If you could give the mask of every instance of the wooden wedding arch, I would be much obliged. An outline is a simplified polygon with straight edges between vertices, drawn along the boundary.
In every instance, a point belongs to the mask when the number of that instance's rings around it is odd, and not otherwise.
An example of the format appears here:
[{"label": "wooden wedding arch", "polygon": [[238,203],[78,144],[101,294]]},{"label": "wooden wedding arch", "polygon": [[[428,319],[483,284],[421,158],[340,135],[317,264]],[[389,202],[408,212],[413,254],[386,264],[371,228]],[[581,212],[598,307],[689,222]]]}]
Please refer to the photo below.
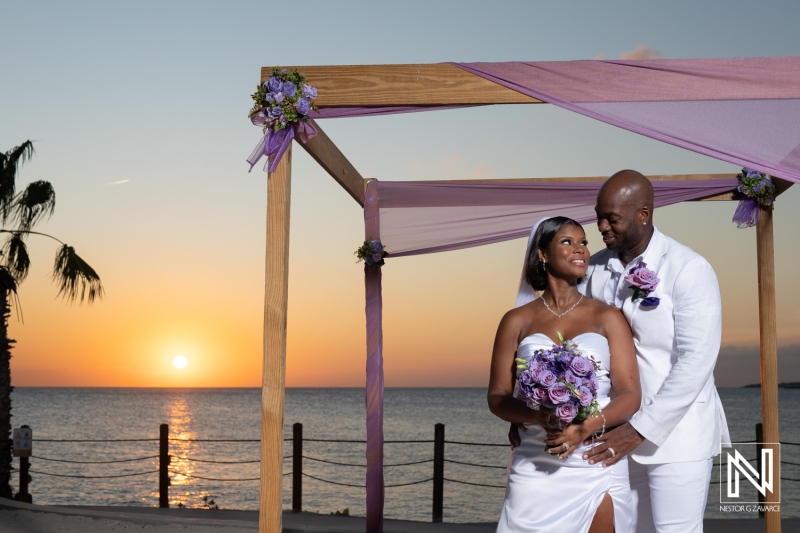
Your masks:
[{"label": "wooden wedding arch", "polygon": [[[268,175],[267,204],[266,276],[264,321],[259,532],[266,533],[282,531],[282,481],[288,286],[289,228],[291,177],[291,146],[273,173]],[[321,108],[383,106],[457,106],[503,104],[539,104],[545,102],[517,92],[449,64],[408,64],[404,65],[319,66],[294,67],[306,77],[308,83],[318,89],[317,106]],[[763,440],[767,443],[779,443],[777,353],[773,219],[771,210],[763,209],[757,227],[757,260],[759,312]],[[318,134],[307,142],[298,143],[363,208],[367,182],[319,126],[315,124]],[[652,181],[704,180],[730,178],[730,174],[649,175]],[[780,532],[780,511],[768,511],[765,516],[765,532],[776,533]],[[703,201],[738,200],[737,192],[729,192],[699,199]],[[549,182],[584,181],[604,181],[607,176],[598,177],[550,178]],[[792,185],[791,181],[774,178],[778,195]],[[537,181],[541,178],[510,180],[475,180],[475,183],[486,182]],[[271,67],[262,67],[261,83],[269,79]],[[777,483],[771,497],[780,498]],[[775,477],[781,478],[778,463]]]}]

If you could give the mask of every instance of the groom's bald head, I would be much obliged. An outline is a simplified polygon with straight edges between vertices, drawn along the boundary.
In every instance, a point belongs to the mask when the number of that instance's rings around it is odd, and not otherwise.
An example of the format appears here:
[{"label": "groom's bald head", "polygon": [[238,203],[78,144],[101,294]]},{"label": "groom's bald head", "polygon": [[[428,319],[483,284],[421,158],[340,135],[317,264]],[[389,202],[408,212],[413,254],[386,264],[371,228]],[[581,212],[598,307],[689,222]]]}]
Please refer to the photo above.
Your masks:
[{"label": "groom's bald head", "polygon": [[628,261],[645,250],[653,233],[652,226],[652,217],[654,205],[654,194],[652,184],[644,175],[633,170],[622,170],[611,176],[600,188],[595,209],[598,217],[598,228],[607,247],[618,252],[623,261]]},{"label": "groom's bald head", "polygon": [[647,207],[652,215],[654,200],[654,194],[651,182],[642,174],[633,170],[623,170],[614,174],[602,185],[597,198],[597,204],[610,202],[619,203],[632,210],[637,210],[641,207]]}]

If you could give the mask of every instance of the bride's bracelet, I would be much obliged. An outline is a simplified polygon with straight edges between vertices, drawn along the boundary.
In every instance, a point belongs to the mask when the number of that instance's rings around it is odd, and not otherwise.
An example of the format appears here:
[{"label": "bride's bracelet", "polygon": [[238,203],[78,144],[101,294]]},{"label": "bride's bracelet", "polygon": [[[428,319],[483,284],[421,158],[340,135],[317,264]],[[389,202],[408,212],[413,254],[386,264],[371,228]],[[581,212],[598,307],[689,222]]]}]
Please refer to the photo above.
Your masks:
[{"label": "bride's bracelet", "polygon": [[[602,426],[601,430],[598,435],[597,433],[596,433],[592,435],[592,438],[600,438],[604,435],[606,427],[606,418],[603,413],[602,410],[599,410],[599,416],[602,417],[603,423],[602,421]],[[598,415],[594,415],[595,419]]]}]

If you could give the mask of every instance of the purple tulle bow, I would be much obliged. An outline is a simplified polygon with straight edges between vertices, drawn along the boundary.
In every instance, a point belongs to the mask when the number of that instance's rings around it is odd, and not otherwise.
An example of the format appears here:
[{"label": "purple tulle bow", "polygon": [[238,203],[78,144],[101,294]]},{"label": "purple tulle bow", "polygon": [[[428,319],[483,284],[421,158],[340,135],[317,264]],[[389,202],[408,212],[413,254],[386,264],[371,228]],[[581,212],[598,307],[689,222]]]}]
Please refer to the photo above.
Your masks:
[{"label": "purple tulle bow", "polygon": [[[279,162],[290,145],[292,140],[295,136],[295,128],[297,128],[297,132],[304,143],[316,135],[317,131],[311,123],[307,122],[299,122],[294,124],[290,124],[277,132],[273,132],[270,127],[264,136],[246,160],[250,165],[249,173],[253,167],[263,156],[267,156],[268,159],[264,167],[265,172],[272,173],[276,169]],[[261,125],[255,114],[251,122],[257,125]]]},{"label": "purple tulle bow", "polygon": [[737,224],[738,229],[756,226],[760,218],[760,207],[756,199],[750,197],[741,199],[734,214],[732,221]]}]

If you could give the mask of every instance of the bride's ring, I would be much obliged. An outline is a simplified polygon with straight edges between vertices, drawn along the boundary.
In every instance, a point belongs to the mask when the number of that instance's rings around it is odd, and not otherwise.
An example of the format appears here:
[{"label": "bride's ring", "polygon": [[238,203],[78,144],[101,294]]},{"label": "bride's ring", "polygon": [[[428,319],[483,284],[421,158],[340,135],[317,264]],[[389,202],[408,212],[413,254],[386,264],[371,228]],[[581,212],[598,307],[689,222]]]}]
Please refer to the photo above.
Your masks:
[{"label": "bride's ring", "polygon": [[613,448],[610,447],[606,449],[611,453],[611,458],[614,458],[616,454]]},{"label": "bride's ring", "polygon": [[569,448],[570,447],[568,443],[564,442],[563,444],[562,442],[563,450],[565,453]]}]

